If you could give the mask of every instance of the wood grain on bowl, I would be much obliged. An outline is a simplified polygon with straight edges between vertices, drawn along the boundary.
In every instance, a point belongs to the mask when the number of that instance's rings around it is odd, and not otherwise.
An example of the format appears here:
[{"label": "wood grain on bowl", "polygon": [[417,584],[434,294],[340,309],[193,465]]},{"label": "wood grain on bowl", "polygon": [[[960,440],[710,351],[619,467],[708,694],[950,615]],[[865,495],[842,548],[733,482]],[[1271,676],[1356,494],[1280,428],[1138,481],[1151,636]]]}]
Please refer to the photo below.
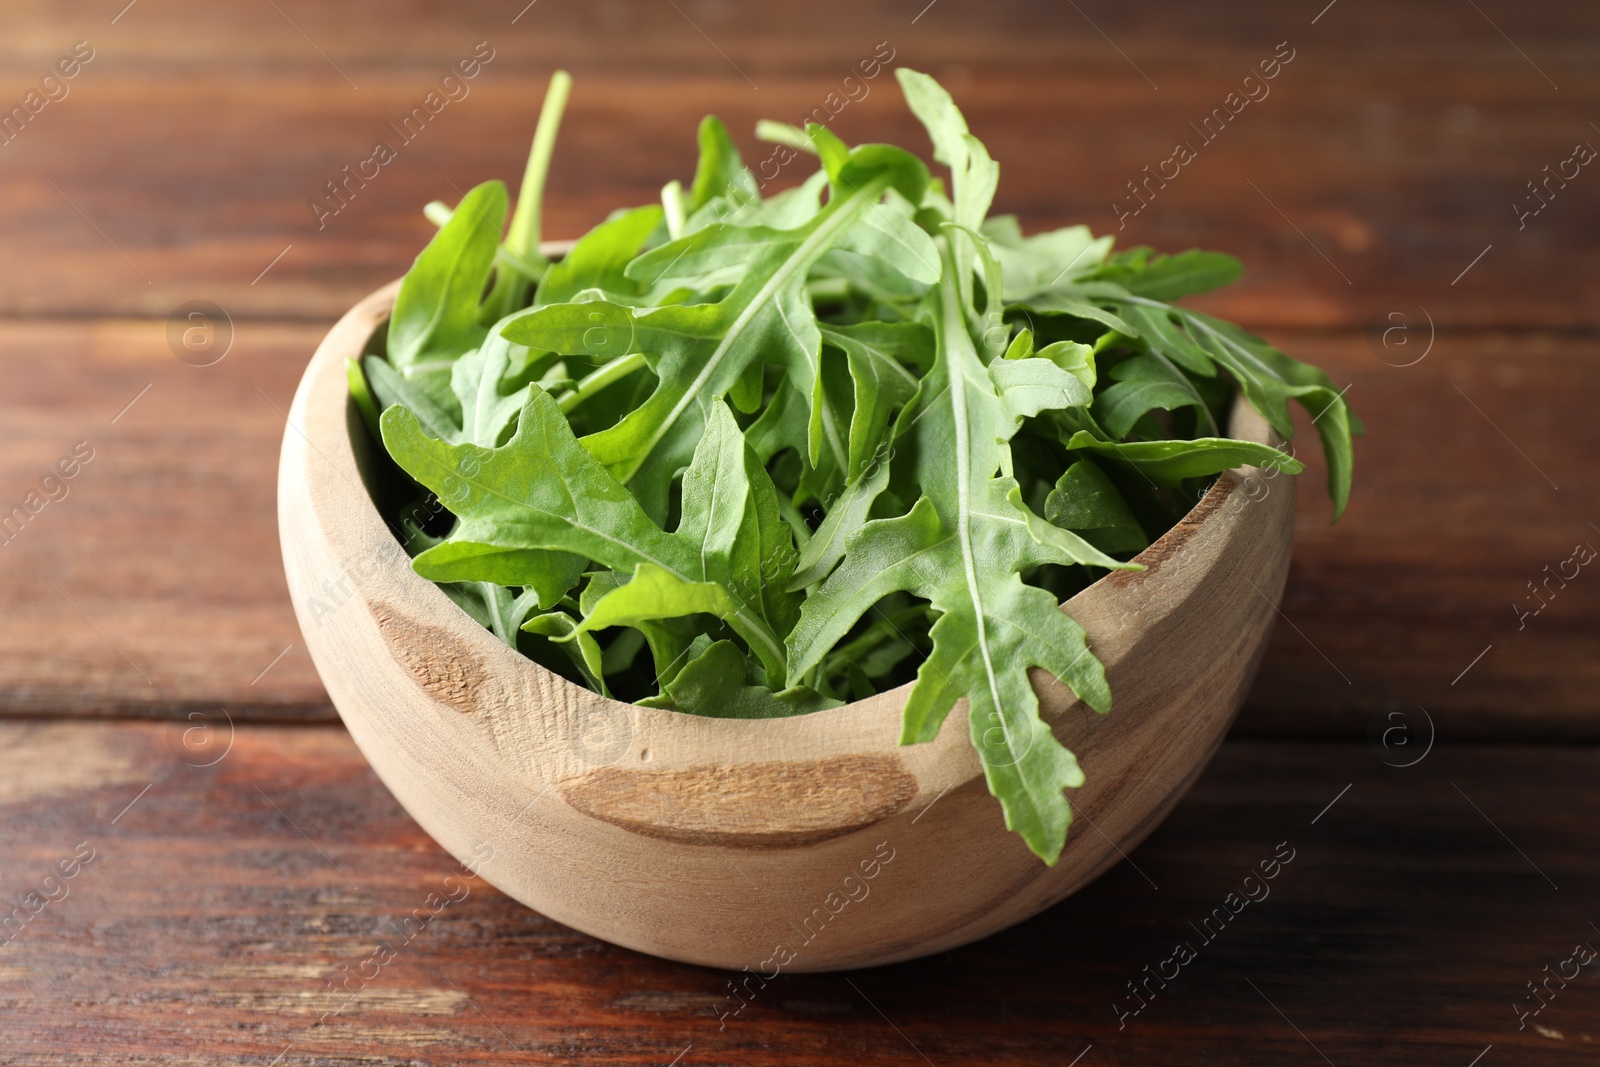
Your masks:
[{"label": "wood grain on bowl", "polygon": [[[1099,717],[1046,672],[1033,672],[1043,715],[1083,765],[1088,782],[1071,797],[1078,817],[1058,865],[1047,868],[1006,828],[968,739],[964,700],[931,744],[897,744],[905,687],[839,708],[796,718],[751,721],[709,718],[619,703],[573,684],[508,648],[416,573],[367,494],[353,441],[364,432],[348,401],[343,360],[362,351],[393,305],[393,284],[364,299],[329,333],[306,371],[289,417],[280,467],[279,515],[286,572],[309,650],[337,709],[375,770],[420,825],[457,857],[490,856],[481,873],[509,895],[561,922],[612,942],[670,958],[737,969],[757,967],[787,947],[790,970],[813,971],[886,963],[949,949],[1017,923],[1084,886],[1157,826],[1214,753],[1244,697],[1265,646],[1288,569],[1294,509],[1292,479],[1254,493],[1261,471],[1225,474],[1178,526],[1139,556],[1148,569],[1098,582],[1063,605],[1087,630],[1114,692],[1114,711]],[[870,869],[877,894],[858,909],[849,938],[827,936],[826,921]],[[335,615],[312,617],[301,605],[329,581],[352,591]],[[1266,425],[1243,403],[1234,410],[1233,435],[1268,441]]]},{"label": "wood grain on bowl", "polygon": [[732,767],[704,764],[677,770],[643,770],[607,767],[583,775],[560,786],[560,798],[579,811],[636,833],[682,844],[760,849],[803,845],[863,830],[906,808],[918,794],[917,780],[897,758],[889,755],[853,755],[743,763]]}]

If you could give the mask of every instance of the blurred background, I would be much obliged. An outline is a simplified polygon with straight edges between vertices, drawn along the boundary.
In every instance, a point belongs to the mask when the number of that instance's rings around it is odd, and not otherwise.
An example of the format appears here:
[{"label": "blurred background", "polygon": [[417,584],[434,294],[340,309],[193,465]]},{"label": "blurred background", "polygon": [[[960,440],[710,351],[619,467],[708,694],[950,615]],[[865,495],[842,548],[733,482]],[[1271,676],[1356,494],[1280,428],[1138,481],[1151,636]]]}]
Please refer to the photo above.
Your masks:
[{"label": "blurred background", "polygon": [[[10,0],[0,18],[0,904],[19,897],[89,830],[126,861],[45,914],[54,927],[0,945],[0,1063],[78,1062],[141,1049],[168,1062],[285,1062],[369,1052],[380,1062],[509,1062],[521,1053],[568,1062],[846,1062],[1066,1062],[1088,1043],[1093,1062],[1234,1062],[1244,1032],[1292,1062],[1579,1062],[1600,1018],[1593,990],[1562,991],[1544,1037],[1507,1007],[1589,931],[1600,716],[1600,578],[1588,573],[1600,524],[1600,167],[1600,11],[1577,0],[1178,2],[889,0],[746,6],[719,0],[309,3],[305,0]],[[753,164],[771,152],[752,137],[757,118],[797,122],[823,108],[840,137],[927,147],[891,76],[904,65],[943,81],[1002,167],[997,205],[1032,230],[1081,222],[1130,244],[1225,250],[1246,263],[1242,282],[1198,302],[1330,372],[1365,421],[1349,514],[1331,527],[1315,448],[1301,486],[1295,558],[1272,646],[1231,741],[1188,803],[1134,857],[1069,906],[964,953],[859,979],[799,979],[735,1038],[714,1025],[724,977],[637,957],[556,927],[488,891],[363,1002],[366,1021],[311,1034],[332,978],[448,859],[400,812],[345,739],[298,636],[279,562],[274,505],[277,452],[294,386],[320,336],[351,303],[402,272],[432,232],[420,209],[492,176],[516,182],[551,71],[576,78],[546,194],[546,237],[566,238],[692,174],[698,118],[720,114]],[[1330,831],[1309,818],[1334,795],[1348,828],[1309,846],[1298,892],[1203,961],[1213,969],[1128,1037],[1108,1007],[1180,926],[1283,837]],[[231,759],[204,767],[171,737],[198,724],[226,732]],[[1062,912],[1092,906],[1108,918],[1089,934]],[[108,822],[133,797],[148,823]],[[190,1047],[185,1013],[212,1019]],[[1256,997],[1264,973],[1290,990]],[[768,190],[805,177],[791,164]]]}]

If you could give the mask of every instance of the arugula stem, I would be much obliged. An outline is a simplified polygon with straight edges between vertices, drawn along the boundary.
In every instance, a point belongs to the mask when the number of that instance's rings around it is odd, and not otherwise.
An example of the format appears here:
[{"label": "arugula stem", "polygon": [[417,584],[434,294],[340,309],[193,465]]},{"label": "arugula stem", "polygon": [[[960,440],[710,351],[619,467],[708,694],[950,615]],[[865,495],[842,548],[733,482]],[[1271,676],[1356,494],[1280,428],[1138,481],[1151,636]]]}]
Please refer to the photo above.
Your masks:
[{"label": "arugula stem", "polygon": [[510,589],[493,583],[482,581],[474,583],[483,597],[490,616],[490,627],[497,637],[514,649],[516,645],[516,634],[509,621],[508,616],[512,609],[512,601],[513,595]]},{"label": "arugula stem", "polygon": [[614,383],[646,366],[644,356],[638,352],[609,362],[579,381],[571,392],[566,393],[558,399],[558,405],[563,413],[569,413],[585,400]]},{"label": "arugula stem", "polygon": [[785,145],[814,154],[818,152],[811,138],[804,129],[790,124],[764,119],[757,122],[755,134],[758,139],[765,142]]},{"label": "arugula stem", "polygon": [[562,116],[570,94],[572,79],[566,71],[558,70],[553,73],[541,111],[525,170],[516,208],[506,238],[506,244],[513,253],[530,260],[537,256],[541,235],[541,219],[542,199],[549,167]]},{"label": "arugula stem", "polygon": [[669,239],[675,240],[681,235],[686,223],[686,213],[681,182],[674,180],[667,183],[662,189],[662,201],[665,220],[668,230]]},{"label": "arugula stem", "polygon": [[434,200],[424,206],[423,213],[426,219],[437,227],[442,228],[454,214],[454,210],[442,201]]},{"label": "arugula stem", "polygon": [[842,277],[837,278],[822,278],[808,281],[806,285],[807,291],[814,303],[836,302],[841,303],[849,297],[851,290],[850,280]]},{"label": "arugula stem", "polygon": [[542,107],[513,215],[505,239],[496,254],[497,271],[492,289],[486,303],[491,310],[486,321],[497,321],[522,307],[527,299],[526,288],[541,279],[549,262],[540,251],[542,199],[549,167],[562,115],[570,94],[571,78],[564,70],[554,72]]}]

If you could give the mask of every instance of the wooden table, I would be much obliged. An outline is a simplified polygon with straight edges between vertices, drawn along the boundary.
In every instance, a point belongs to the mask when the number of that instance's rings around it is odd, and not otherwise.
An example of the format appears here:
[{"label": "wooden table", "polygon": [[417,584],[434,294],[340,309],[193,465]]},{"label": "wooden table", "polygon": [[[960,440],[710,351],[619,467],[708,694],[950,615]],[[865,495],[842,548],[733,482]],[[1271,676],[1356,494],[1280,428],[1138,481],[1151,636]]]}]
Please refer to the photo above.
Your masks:
[{"label": "wooden table", "polygon": [[[1529,189],[1600,138],[1599,14],[1578,0],[1226,5],[837,0],[750,10],[718,0],[430,4],[15,0],[0,17],[0,101],[19,102],[63,56],[74,71],[0,150],[0,506],[44,500],[0,551],[0,912],[54,895],[0,942],[0,1063],[1163,1064],[1546,1064],[1600,1059],[1600,975],[1552,978],[1581,942],[1600,943],[1595,813],[1600,807],[1600,577],[1530,591],[1583,543],[1599,546],[1600,173]],[[1276,638],[1232,740],[1169,822],[1079,897],[1002,936],[926,961],[859,973],[784,978],[730,1019],[726,974],[636,956],[557,926],[480,883],[422,927],[404,922],[455,868],[382,789],[342,730],[301,647],[277,558],[273,476],[287,402],[312,346],[343,308],[402,269],[430,232],[418,208],[489,176],[515,178],[549,70],[564,64],[578,80],[550,186],[547,232],[568,237],[693,168],[693,121],[715,109],[742,138],[760,116],[793,121],[828,100],[859,60],[886,53],[945,81],[1004,168],[999,204],[1033,228],[1083,220],[1130,243],[1226,249],[1249,265],[1241,284],[1204,302],[1331,371],[1366,420],[1351,511],[1336,528],[1317,492],[1304,492],[1294,565]],[[493,58],[449,105],[333,215],[311,205],[481,42]],[[1274,52],[1294,56],[1255,100],[1144,206],[1120,198]],[[844,138],[922,143],[888,77],[879,76],[832,123]],[[1265,898],[1216,932],[1202,923],[1281,842],[1295,855]],[[221,309],[195,351],[180,342],[195,300]],[[1182,940],[1197,956],[1164,986],[1144,983]],[[386,967],[365,963],[381,942],[400,948]],[[73,479],[44,480],[78,450]]]}]

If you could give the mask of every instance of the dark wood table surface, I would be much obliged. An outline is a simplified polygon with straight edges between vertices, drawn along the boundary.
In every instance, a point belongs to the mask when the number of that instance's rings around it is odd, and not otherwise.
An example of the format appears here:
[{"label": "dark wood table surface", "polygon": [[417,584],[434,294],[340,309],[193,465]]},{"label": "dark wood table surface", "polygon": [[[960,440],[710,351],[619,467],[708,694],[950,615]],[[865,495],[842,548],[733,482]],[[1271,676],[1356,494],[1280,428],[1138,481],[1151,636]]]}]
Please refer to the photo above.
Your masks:
[{"label": "dark wood table surface", "polygon": [[[1577,0],[1515,5],[1502,0],[1162,3],[880,0],[774,5],[487,0],[316,5],[304,0],[12,0],[0,14],[0,120],[64,57],[91,55],[0,143],[0,508],[46,502],[0,549],[0,917],[67,863],[66,893],[0,936],[0,1064],[1174,1064],[1439,1064],[1459,1067],[1600,1062],[1600,973],[1565,961],[1600,936],[1600,576],[1542,584],[1581,545],[1600,546],[1600,170],[1570,162],[1600,143],[1600,9]],[[785,977],[722,1028],[727,975],[616,949],[544,919],[479,882],[372,979],[349,977],[454,867],[383,789],[341,728],[301,645],[278,560],[273,481],[287,403],[312,347],[341,310],[402,270],[431,231],[418,209],[487,177],[517,178],[545,81],[558,64],[577,78],[548,194],[548,235],[569,237],[693,169],[693,122],[715,110],[754,156],[754,119],[796,120],[837,93],[856,62],[887,51],[948,85],[1003,168],[999,204],[1033,228],[1079,221],[1116,233],[1119,201],[1265,58],[1293,53],[1275,80],[1118,232],[1122,242],[1228,250],[1248,264],[1242,283],[1203,302],[1329,370],[1366,421],[1349,515],[1335,528],[1308,472],[1282,620],[1234,735],[1175,814],[1122,864],[1075,898],[1007,933],[928,960],[857,973]],[[331,217],[311,205],[482,41],[494,56],[457,99]],[[1128,983],[1140,981],[1282,841],[1295,853],[1281,877],[1134,1016]],[[832,123],[845,139],[923,143],[885,74]],[[221,309],[210,349],[188,354],[172,337],[192,301]],[[183,731],[210,728],[219,760],[195,757]],[[77,450],[77,476],[59,486],[45,475]]]}]

